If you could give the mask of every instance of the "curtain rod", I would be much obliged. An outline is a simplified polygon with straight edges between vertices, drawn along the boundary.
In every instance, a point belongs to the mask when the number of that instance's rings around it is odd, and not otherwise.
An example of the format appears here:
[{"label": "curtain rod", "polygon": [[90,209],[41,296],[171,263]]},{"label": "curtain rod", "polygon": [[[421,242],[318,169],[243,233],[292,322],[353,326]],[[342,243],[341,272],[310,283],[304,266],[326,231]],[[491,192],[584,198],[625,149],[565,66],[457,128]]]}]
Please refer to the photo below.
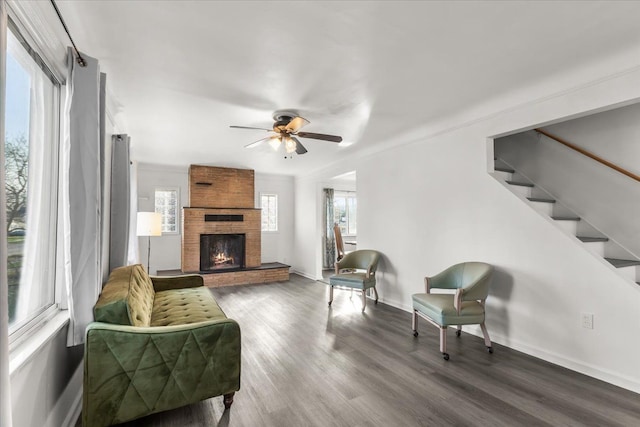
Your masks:
[{"label": "curtain rod", "polygon": [[85,60],[81,55],[75,44],[73,39],[59,10],[54,0],[49,0],[53,6],[62,25],[72,44],[77,56],[76,61],[80,66],[85,67],[87,64]]}]

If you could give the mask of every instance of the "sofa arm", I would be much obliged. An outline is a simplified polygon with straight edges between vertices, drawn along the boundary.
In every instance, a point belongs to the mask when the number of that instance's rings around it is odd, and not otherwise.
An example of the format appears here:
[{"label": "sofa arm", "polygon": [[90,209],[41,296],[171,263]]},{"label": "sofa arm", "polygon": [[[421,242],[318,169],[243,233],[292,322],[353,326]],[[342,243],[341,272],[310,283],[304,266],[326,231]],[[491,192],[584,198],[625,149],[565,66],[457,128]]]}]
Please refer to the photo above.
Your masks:
[{"label": "sofa arm", "polygon": [[155,292],[176,289],[189,288],[201,286],[204,286],[204,281],[202,276],[195,274],[188,274],[190,275],[168,276],[149,276],[153,284]]},{"label": "sofa arm", "polygon": [[234,393],[240,388],[241,337],[239,325],[233,319],[222,319],[185,325],[154,327],[137,327],[94,322],[87,327],[84,360],[83,427],[105,426],[124,422],[154,413],[187,405],[216,396]]}]

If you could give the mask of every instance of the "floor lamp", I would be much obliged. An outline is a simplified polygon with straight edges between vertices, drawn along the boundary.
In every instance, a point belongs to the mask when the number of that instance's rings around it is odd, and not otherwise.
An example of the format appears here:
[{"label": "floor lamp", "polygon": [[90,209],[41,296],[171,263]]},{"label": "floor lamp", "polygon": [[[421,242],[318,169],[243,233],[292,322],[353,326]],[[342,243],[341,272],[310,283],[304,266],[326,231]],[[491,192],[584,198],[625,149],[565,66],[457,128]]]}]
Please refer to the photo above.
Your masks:
[{"label": "floor lamp", "polygon": [[150,236],[161,236],[162,232],[161,227],[162,219],[160,213],[152,212],[137,212],[137,229],[136,236],[148,236],[148,250],[147,269],[147,273],[150,274],[149,268],[150,262]]}]

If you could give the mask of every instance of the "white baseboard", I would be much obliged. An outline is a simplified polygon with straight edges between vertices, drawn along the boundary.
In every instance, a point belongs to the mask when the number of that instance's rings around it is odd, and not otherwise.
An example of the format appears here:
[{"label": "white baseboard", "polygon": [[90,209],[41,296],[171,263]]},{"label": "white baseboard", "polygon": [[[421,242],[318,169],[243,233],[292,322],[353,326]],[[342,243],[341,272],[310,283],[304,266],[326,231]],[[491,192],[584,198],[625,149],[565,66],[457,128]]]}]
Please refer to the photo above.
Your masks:
[{"label": "white baseboard", "polygon": [[315,277],[302,271],[296,270],[292,268],[291,271],[292,274],[296,274],[312,280],[320,280]]},{"label": "white baseboard", "polygon": [[[606,369],[582,362],[582,361],[552,352],[522,342],[509,337],[493,333],[489,330],[490,336],[492,341],[501,345],[554,364],[617,386],[632,391],[636,393],[640,393],[640,382],[621,375]],[[412,306],[404,304],[398,301],[381,299],[380,302],[411,313],[413,310]],[[462,328],[466,332],[481,338],[483,337],[481,329],[477,326],[466,326]],[[409,322],[407,326],[408,331],[411,326]],[[491,325],[487,325],[489,329]]]},{"label": "white baseboard", "polygon": [[[489,330],[492,341],[507,347],[560,366],[603,381],[640,394],[640,382],[621,375],[618,373],[592,365],[576,359],[545,350],[502,335],[492,334]],[[478,326],[473,328],[465,328],[465,331],[482,338],[482,332]]]}]

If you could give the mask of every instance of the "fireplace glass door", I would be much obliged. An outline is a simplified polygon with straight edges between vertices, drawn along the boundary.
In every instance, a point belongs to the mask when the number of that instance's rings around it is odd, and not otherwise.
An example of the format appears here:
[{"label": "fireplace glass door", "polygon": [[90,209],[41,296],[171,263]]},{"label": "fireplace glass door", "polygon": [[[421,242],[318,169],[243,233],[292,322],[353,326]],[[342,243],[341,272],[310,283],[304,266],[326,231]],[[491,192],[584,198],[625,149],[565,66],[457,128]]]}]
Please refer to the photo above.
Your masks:
[{"label": "fireplace glass door", "polygon": [[200,271],[214,271],[244,268],[245,238],[245,234],[208,234],[204,235],[200,235]]}]

